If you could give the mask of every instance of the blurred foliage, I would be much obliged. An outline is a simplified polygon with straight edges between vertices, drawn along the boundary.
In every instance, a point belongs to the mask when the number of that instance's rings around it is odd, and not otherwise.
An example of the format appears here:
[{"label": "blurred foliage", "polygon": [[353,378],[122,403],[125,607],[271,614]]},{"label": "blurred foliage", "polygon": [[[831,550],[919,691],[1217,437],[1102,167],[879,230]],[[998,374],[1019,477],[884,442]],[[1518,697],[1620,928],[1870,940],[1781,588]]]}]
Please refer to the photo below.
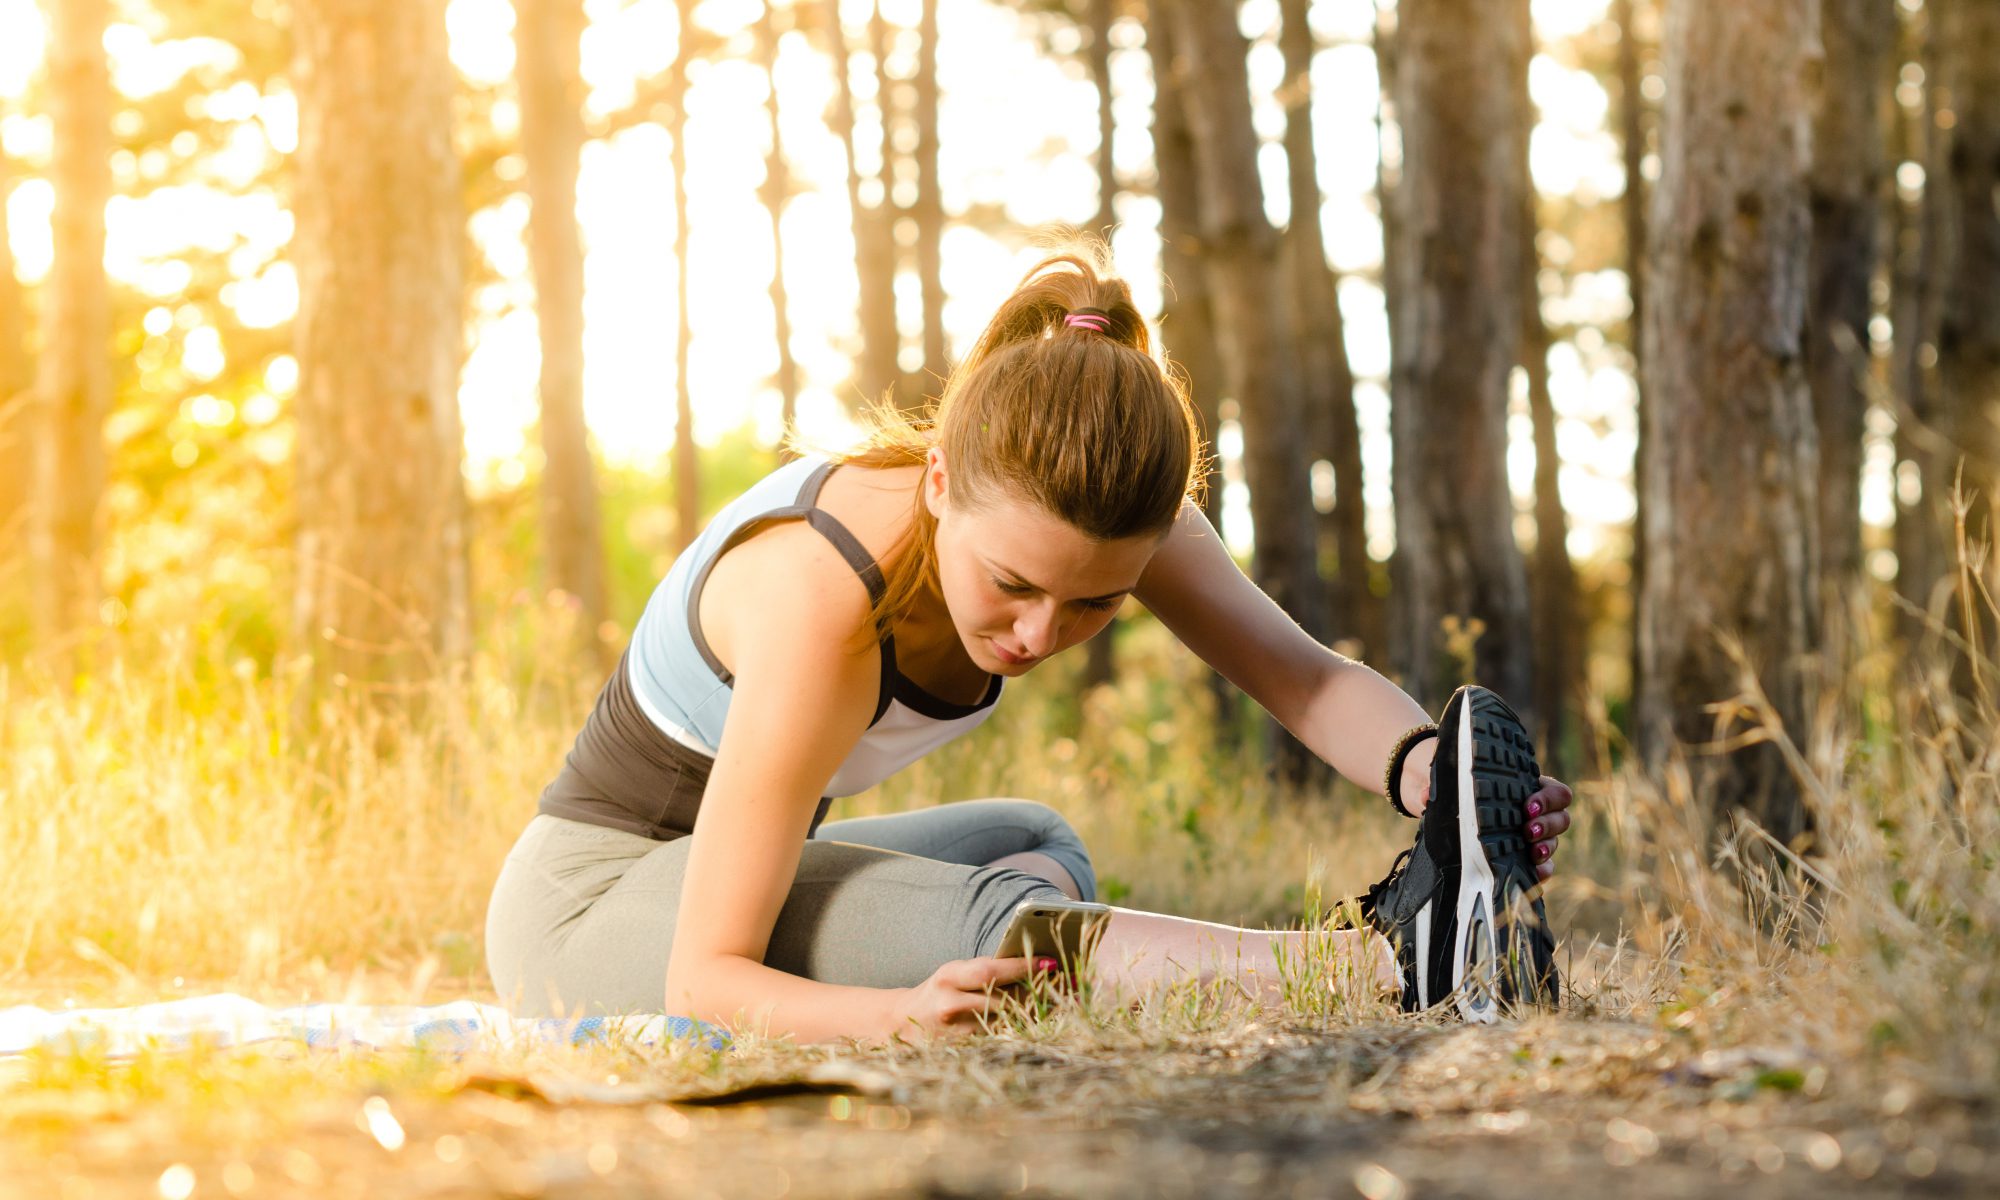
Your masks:
[{"label": "blurred foliage", "polygon": [[[289,320],[247,322],[245,296],[286,283],[285,239],[243,227],[229,238],[177,247],[152,260],[136,282],[115,282],[116,394],[106,429],[111,451],[104,564],[107,626],[197,613],[191,633],[219,642],[267,673],[284,653],[289,576],[292,433],[288,409],[295,381]],[[124,0],[115,6],[116,36],[171,50],[181,69],[154,92],[118,102],[114,176],[120,204],[179,188],[191,196],[262,200],[280,214],[288,202],[284,148],[291,133],[289,40],[283,0],[235,0]],[[1629,367],[1624,322],[1562,321],[1556,299],[1623,263],[1623,231],[1616,198],[1585,191],[1540,199],[1541,242],[1552,335],[1591,366]],[[614,628],[600,632],[613,643],[629,628],[674,555],[666,472],[614,466],[600,470]],[[475,587],[480,627],[501,638],[496,615],[515,593],[541,589],[532,437],[517,484],[476,493]],[[456,126],[468,223],[523,201],[513,86],[460,80]],[[1591,679],[1614,718],[1623,711],[1630,607],[1622,537],[1614,536],[1600,560],[1578,564],[1581,602],[1588,621]],[[777,462],[746,426],[701,452],[703,509],[710,512]],[[1081,78],[1088,9],[1084,0],[1036,0],[1020,9],[1022,32]],[[468,319],[477,326],[533,304],[532,286],[504,274],[468,233],[465,288]],[[1615,27],[1606,19],[1539,48],[1557,64],[1591,72],[1615,96]],[[13,662],[30,651],[20,573],[0,571],[0,657]],[[632,109],[592,126],[598,138],[660,113],[656,96],[663,75],[638,79]],[[748,55],[746,39],[703,33],[697,53],[717,59]],[[956,224],[985,229],[1009,224],[1003,211],[976,207],[953,215]],[[1261,719],[1248,709],[1234,715],[1246,746],[1265,736]],[[44,81],[22,98],[24,114],[45,113]],[[31,157],[11,164],[26,179],[47,168]],[[807,36],[825,41],[816,8],[808,8]],[[1352,274],[1373,284],[1379,268],[1369,263]],[[1586,418],[1600,436],[1611,422],[1602,414]],[[1143,176],[1126,181],[1136,195],[1151,186]]]}]

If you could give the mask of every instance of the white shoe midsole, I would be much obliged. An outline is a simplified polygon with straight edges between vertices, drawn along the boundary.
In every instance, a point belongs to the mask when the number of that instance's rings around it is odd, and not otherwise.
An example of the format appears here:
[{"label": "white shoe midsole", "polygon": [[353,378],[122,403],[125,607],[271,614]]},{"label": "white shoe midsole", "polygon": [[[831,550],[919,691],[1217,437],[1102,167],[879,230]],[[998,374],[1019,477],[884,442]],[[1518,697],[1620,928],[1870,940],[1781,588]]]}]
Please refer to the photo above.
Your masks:
[{"label": "white shoe midsole", "polygon": [[1428,970],[1430,954],[1431,901],[1427,901],[1418,912],[1415,938],[1416,948],[1416,965],[1418,1004],[1419,1010],[1429,1008],[1434,1002],[1429,985]]},{"label": "white shoe midsole", "polygon": [[1464,987],[1470,940],[1476,934],[1487,939],[1482,958],[1483,970],[1492,971],[1495,877],[1479,840],[1478,815],[1473,774],[1474,760],[1472,699],[1468,697],[1462,702],[1458,731],[1457,785],[1460,876],[1456,913],[1454,952],[1452,958],[1453,986],[1458,992],[1460,1009],[1467,1020],[1487,1023],[1496,1019],[1490,980],[1480,980],[1473,988]]}]

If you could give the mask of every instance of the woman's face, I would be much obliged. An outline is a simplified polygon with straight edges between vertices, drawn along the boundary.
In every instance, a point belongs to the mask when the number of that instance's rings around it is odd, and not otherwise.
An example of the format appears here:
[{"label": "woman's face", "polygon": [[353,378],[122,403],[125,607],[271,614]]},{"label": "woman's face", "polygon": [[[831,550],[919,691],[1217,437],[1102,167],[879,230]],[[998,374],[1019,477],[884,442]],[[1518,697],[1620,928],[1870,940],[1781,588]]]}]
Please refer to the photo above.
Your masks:
[{"label": "woman's face", "polygon": [[975,507],[951,506],[942,450],[932,449],[922,485],[925,502],[938,521],[936,547],[940,584],[955,629],[973,662],[989,673],[1018,677],[1043,660],[1096,634],[1110,621],[1127,594],[1133,590],[1161,539],[1150,535],[1098,543],[1035,504],[1006,496]]}]

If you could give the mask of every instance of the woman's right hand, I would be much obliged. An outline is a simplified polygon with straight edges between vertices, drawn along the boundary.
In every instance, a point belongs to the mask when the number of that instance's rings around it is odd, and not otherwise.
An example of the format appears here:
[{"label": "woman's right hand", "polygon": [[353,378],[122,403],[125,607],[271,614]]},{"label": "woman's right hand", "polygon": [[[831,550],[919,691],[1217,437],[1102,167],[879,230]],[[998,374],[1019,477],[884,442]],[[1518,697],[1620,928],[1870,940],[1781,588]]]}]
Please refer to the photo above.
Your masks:
[{"label": "woman's right hand", "polygon": [[[984,956],[944,963],[922,984],[897,991],[891,1006],[891,1035],[908,1034],[919,1028],[926,1036],[960,1036],[978,1030],[980,1018],[994,1011],[998,1003],[997,988],[1026,981],[1036,969],[1035,961],[1025,956],[1008,958]],[[1052,968],[1056,960],[1043,959]]]}]

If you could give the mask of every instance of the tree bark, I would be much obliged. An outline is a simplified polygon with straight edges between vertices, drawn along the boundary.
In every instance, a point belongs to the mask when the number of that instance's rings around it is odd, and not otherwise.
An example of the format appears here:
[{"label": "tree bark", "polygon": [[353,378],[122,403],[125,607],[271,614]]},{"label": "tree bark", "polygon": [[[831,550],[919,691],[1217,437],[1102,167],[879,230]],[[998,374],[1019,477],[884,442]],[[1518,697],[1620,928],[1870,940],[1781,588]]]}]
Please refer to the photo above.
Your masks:
[{"label": "tree bark", "polygon": [[1398,604],[1410,614],[1407,641],[1399,658],[1417,698],[1433,706],[1468,674],[1462,651],[1452,646],[1447,623],[1452,617],[1477,623],[1469,675],[1532,711],[1531,626],[1525,564],[1512,532],[1512,500],[1505,473],[1507,390],[1520,339],[1521,127],[1512,75],[1523,55],[1517,21],[1485,22],[1486,8],[1475,0],[1409,0],[1398,6],[1396,110],[1402,134],[1402,174],[1396,189],[1400,315],[1393,416],[1398,555],[1405,561]]},{"label": "tree bark", "polygon": [[915,259],[920,285],[923,315],[923,368],[914,380],[908,403],[920,406],[925,397],[938,394],[949,369],[943,314],[945,295],[942,280],[942,242],[945,220],[939,176],[939,84],[937,68],[938,0],[924,0],[920,11],[919,52],[915,84],[915,154],[916,196],[912,211],[916,232]]},{"label": "tree bark", "polygon": [[696,0],[675,0],[677,23],[677,52],[672,70],[670,102],[673,114],[671,168],[674,178],[675,244],[677,315],[675,370],[676,435],[673,452],[676,523],[676,551],[684,550],[698,534],[701,521],[697,450],[694,439],[689,364],[692,339],[689,278],[690,235],[687,178],[688,102],[695,30],[692,15]]},{"label": "tree bark", "polygon": [[[1397,221],[1395,193],[1401,169],[1399,157],[1393,169],[1389,159],[1390,129],[1395,125],[1396,31],[1394,10],[1377,0],[1373,47],[1378,76],[1375,118],[1377,161],[1375,199],[1381,234],[1381,255],[1379,276],[1392,355],[1392,369],[1386,382],[1392,417],[1398,401],[1392,354],[1405,338],[1401,325],[1400,249],[1402,242]],[[1408,557],[1393,551],[1387,569],[1390,602],[1385,608],[1382,624],[1389,660],[1393,664],[1411,640],[1412,616],[1399,601],[1407,589]]]},{"label": "tree bark", "polygon": [[1287,116],[1285,139],[1292,216],[1282,250],[1292,317],[1297,338],[1308,459],[1328,461],[1334,472],[1334,505],[1318,519],[1319,560],[1331,559],[1328,628],[1332,635],[1358,642],[1357,654],[1374,654],[1385,649],[1378,604],[1371,589],[1360,441],[1336,275],[1326,260],[1312,116],[1311,66],[1315,44],[1307,19],[1308,0],[1282,0],[1280,42],[1287,70],[1282,94]]},{"label": "tree bark", "polygon": [[1886,180],[1884,145],[1889,91],[1883,87],[1885,62],[1896,43],[1895,0],[1821,0],[1825,68],[1814,128],[1810,186],[1812,229],[1809,302],[1808,369],[1821,451],[1820,488],[1821,562],[1833,600],[1861,581],[1860,479],[1862,443],[1869,400],[1871,288],[1880,253],[1881,194]]},{"label": "tree bark", "polygon": [[[1941,9],[1944,82],[1950,106],[1933,116],[1945,139],[1944,173],[1931,181],[1942,193],[1941,263],[1943,287],[1936,334],[1937,382],[1949,411],[1949,429],[1965,460],[1966,491],[1978,493],[1967,518],[1966,539],[1972,543],[1993,542],[1995,497],[2000,495],[2000,430],[1996,430],[1996,413],[2000,413],[2000,3],[1952,0]],[[1983,619],[1967,633],[1987,652],[1992,651],[1991,622]],[[1984,607],[1976,598],[1966,606],[1976,611]]]},{"label": "tree bark", "polygon": [[[1678,741],[1705,744],[1735,732],[1741,712],[1708,708],[1741,694],[1741,676],[1718,640],[1738,638],[1763,691],[1792,737],[1803,737],[1811,707],[1805,667],[1818,645],[1817,448],[1803,346],[1808,286],[1809,60],[1814,0],[1745,5],[1731,0],[1680,0],[1668,12],[1665,49],[1668,90],[1662,126],[1662,172],[1652,209],[1646,327],[1648,575],[1639,614],[1645,677],[1637,712],[1642,750],[1656,762]],[[1762,743],[1693,757],[1698,791],[1720,810],[1744,808],[1781,842],[1791,842],[1812,827],[1778,749]]]},{"label": "tree bark", "polygon": [[[1285,302],[1278,236],[1266,218],[1256,165],[1257,139],[1251,117],[1245,43],[1232,5],[1192,0],[1171,0],[1175,56],[1170,85],[1182,88],[1198,181],[1203,252],[1228,385],[1240,412],[1255,545],[1253,571],[1257,583],[1315,640],[1324,640],[1325,598],[1314,555],[1315,530],[1304,450],[1297,433],[1301,417],[1296,345]],[[1317,758],[1273,725],[1274,764],[1287,779],[1302,780],[1318,774]]]},{"label": "tree bark", "polygon": [[517,73],[520,87],[521,134],[531,206],[528,239],[541,348],[540,433],[545,462],[542,483],[542,521],[548,585],[573,597],[578,607],[578,638],[586,651],[601,659],[607,646],[597,635],[609,614],[599,498],[583,404],[583,252],[575,207],[584,131],[579,49],[585,21],[581,0],[516,0]]},{"label": "tree bark", "polygon": [[[1920,610],[1930,611],[1939,600],[1938,587],[1952,579],[1947,539],[1952,519],[1949,504],[1957,455],[1935,377],[1938,316],[1943,296],[1941,253],[1947,207],[1941,181],[1947,177],[1947,135],[1934,127],[1934,114],[1950,102],[1944,79],[1945,55],[1939,16],[1948,0],[1930,0],[1908,26],[1923,66],[1925,81],[1918,110],[1899,123],[1904,160],[1923,164],[1926,182],[1914,204],[1899,203],[1900,228],[1895,289],[1893,375],[1900,406],[1896,435],[1899,495],[1895,534],[1898,594]],[[1905,465],[1915,471],[1920,495],[1906,501],[1901,478]],[[1919,622],[1907,628],[1928,643],[1934,636]]]},{"label": "tree bark", "polygon": [[1551,336],[1541,308],[1537,194],[1530,167],[1528,144],[1539,115],[1529,91],[1529,71],[1535,48],[1529,0],[1513,0],[1513,16],[1519,30],[1521,56],[1513,76],[1520,127],[1518,167],[1522,201],[1520,279],[1521,311],[1520,357],[1526,379],[1535,453],[1534,502],[1536,541],[1531,567],[1534,643],[1534,707],[1539,723],[1537,740],[1542,770],[1558,776],[1567,773],[1565,742],[1567,712],[1580,691],[1582,648],[1577,617],[1576,574],[1567,547],[1569,525],[1560,492],[1561,467],[1548,360]]},{"label": "tree bark", "polygon": [[[1116,219],[1115,203],[1120,188],[1113,153],[1115,127],[1111,74],[1110,33],[1114,15],[1113,0],[1087,0],[1089,31],[1087,50],[1090,72],[1097,92],[1099,139],[1096,161],[1098,180],[1098,207],[1094,223],[1095,234],[1109,242]],[[1112,682],[1115,674],[1115,643],[1121,621],[1116,615],[1088,644],[1082,684],[1085,689]]]},{"label": "tree bark", "polygon": [[111,402],[111,298],[104,266],[105,212],[111,192],[111,87],[103,41],[109,17],[107,0],[66,0],[51,7],[46,71],[53,130],[53,262],[45,287],[37,390],[39,407],[30,535],[37,623],[44,644],[63,645],[95,624],[100,585],[98,561],[106,471],[103,425]]},{"label": "tree bark", "polygon": [[[781,397],[781,425],[787,437],[795,431],[799,377],[797,363],[792,351],[788,296],[784,276],[784,249],[782,216],[793,190],[781,132],[776,66],[779,37],[777,5],[767,2],[763,20],[758,23],[756,32],[760,65],[767,77],[769,87],[766,105],[769,134],[763,199],[770,216],[773,257],[773,273],[770,290],[778,358],[775,382]],[[788,461],[791,455],[781,440],[780,458]]]},{"label": "tree bark", "polygon": [[[879,400],[896,385],[898,337],[894,303],[894,256],[886,210],[888,203],[887,167],[876,180],[864,180],[857,152],[856,115],[850,75],[851,58],[841,17],[839,0],[827,0],[825,19],[829,28],[837,86],[834,108],[835,131],[842,141],[847,163],[846,181],[856,259],[857,303],[861,346],[852,369],[854,388],[865,401]],[[872,181],[879,192],[878,203],[867,204],[865,184]],[[886,118],[886,97],[881,98]]]},{"label": "tree bark", "polygon": [[465,663],[470,637],[467,508],[460,468],[463,441],[457,399],[463,340],[460,172],[452,141],[451,72],[442,0],[303,0],[294,11],[294,79],[299,101],[293,254],[299,276],[300,302],[294,330],[300,373],[297,401],[298,574],[294,626],[323,677],[392,686],[428,681]]},{"label": "tree bark", "polygon": [[[1152,137],[1158,181],[1164,309],[1160,320],[1162,339],[1171,358],[1181,371],[1211,453],[1220,422],[1218,401],[1224,384],[1200,231],[1200,189],[1193,142],[1176,73],[1173,28],[1163,5],[1152,4],[1146,14],[1148,51],[1155,81]],[[1235,716],[1241,694],[1217,672],[1206,675],[1216,704],[1218,745],[1233,749],[1237,741]],[[1222,484],[1217,461],[1209,460],[1203,496],[1205,514],[1216,529],[1222,528]]]},{"label": "tree bark", "polygon": [[1313,555],[1312,509],[1304,453],[1297,434],[1300,412],[1295,346],[1284,302],[1278,236],[1266,218],[1256,164],[1257,140],[1250,114],[1245,43],[1231,6],[1173,0],[1167,5],[1175,17],[1176,79],[1183,95],[1197,174],[1203,254],[1228,389],[1240,407],[1245,469],[1250,487],[1258,583],[1308,632],[1321,637],[1325,605]]},{"label": "tree bark", "polygon": [[28,495],[27,486],[32,474],[34,442],[30,435],[34,399],[32,370],[27,345],[27,323],[23,289],[19,282],[9,239],[7,203],[12,188],[11,169],[4,152],[0,152],[0,595],[10,594],[17,580],[24,579]]},{"label": "tree bark", "polygon": [[876,107],[879,115],[878,198],[870,210],[868,241],[857,247],[857,267],[861,292],[860,316],[864,337],[864,391],[871,399],[893,395],[899,404],[906,402],[901,363],[901,334],[894,287],[900,259],[895,230],[900,211],[895,196],[895,167],[898,157],[892,133],[897,114],[893,94],[894,83],[888,71],[889,29],[878,0],[871,9],[868,34],[876,82]]},{"label": "tree bark", "polygon": [[[1645,438],[1645,403],[1642,335],[1645,291],[1647,187],[1643,171],[1647,140],[1635,0],[1613,0],[1611,13],[1620,33],[1615,62],[1619,81],[1619,118],[1621,153],[1625,176],[1621,205],[1625,235],[1625,269],[1630,309],[1626,325],[1626,343],[1630,354],[1637,430],[1633,467],[1634,515],[1631,530],[1629,594],[1636,596],[1643,592],[1646,564],[1644,504]],[[1631,695],[1636,696],[1643,676],[1636,613],[1632,620],[1628,655]]]}]

